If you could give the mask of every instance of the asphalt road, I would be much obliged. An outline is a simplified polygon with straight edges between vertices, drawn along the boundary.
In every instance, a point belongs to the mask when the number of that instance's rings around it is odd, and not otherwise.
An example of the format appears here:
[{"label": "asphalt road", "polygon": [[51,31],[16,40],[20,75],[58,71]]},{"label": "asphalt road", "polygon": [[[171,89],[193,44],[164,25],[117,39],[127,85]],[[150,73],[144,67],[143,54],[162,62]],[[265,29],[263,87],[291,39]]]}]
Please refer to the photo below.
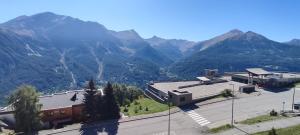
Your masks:
[{"label": "asphalt road", "polygon": [[[270,92],[266,91],[262,91],[262,93],[260,96],[252,95],[254,96],[245,97],[238,99],[237,98],[234,102],[234,120],[236,121],[240,121],[249,118],[268,113],[273,109],[277,111],[281,111],[283,108],[283,100],[285,103],[285,110],[291,110],[292,108],[292,100],[293,90],[289,90],[287,91],[286,91],[275,93]],[[214,127],[222,125],[231,123],[232,102],[233,101],[230,100],[222,102],[205,106],[201,106],[197,109],[195,109],[196,112],[204,117],[212,123],[208,124],[209,127]],[[296,102],[300,101],[300,90],[299,87],[296,91],[295,98],[295,102]]]},{"label": "asphalt road", "polygon": [[[122,123],[110,122],[98,124],[95,126],[88,126],[81,130],[79,124],[68,126],[63,129],[43,131],[39,133],[42,134],[47,134],[57,132],[68,129],[75,129],[65,132],[61,132],[54,135],[76,135],[80,134],[87,135],[116,135],[114,134],[123,135],[168,135],[168,118],[169,117],[165,116],[164,117],[160,117],[143,120]],[[176,113],[171,116],[171,135],[181,135],[183,134],[188,135],[201,134],[201,131],[208,127],[202,127],[198,124],[193,121],[186,115],[182,112],[178,112],[180,113]]]},{"label": "asphalt road", "polygon": [[[204,118],[192,117],[189,113],[182,111],[171,115],[171,135],[195,135],[204,134],[206,133],[201,133],[209,127],[214,127],[225,124],[231,122],[231,100],[221,102],[208,105],[202,106],[193,110],[193,112]],[[73,129],[66,132],[57,133],[57,134],[70,135],[76,135],[80,134],[87,135],[116,135],[114,134],[123,135],[168,135],[168,116],[164,116],[162,117],[152,118],[148,119],[129,122],[122,123],[112,122],[102,123],[95,126],[84,126],[83,124],[84,129],[80,130],[81,125],[79,124],[71,125],[59,130],[49,130],[40,132],[40,134],[46,134],[60,131],[62,130]],[[282,110],[283,105],[282,102],[285,101],[285,109],[291,109],[292,99],[292,90],[275,93],[264,91],[259,97],[255,94],[250,96],[243,96],[243,98],[235,99],[234,119],[238,121],[242,120],[259,115],[265,114],[274,109],[278,111]],[[295,102],[300,101],[300,89],[297,89],[295,96]],[[198,123],[205,119],[206,122],[209,121],[209,124],[202,126]]]}]

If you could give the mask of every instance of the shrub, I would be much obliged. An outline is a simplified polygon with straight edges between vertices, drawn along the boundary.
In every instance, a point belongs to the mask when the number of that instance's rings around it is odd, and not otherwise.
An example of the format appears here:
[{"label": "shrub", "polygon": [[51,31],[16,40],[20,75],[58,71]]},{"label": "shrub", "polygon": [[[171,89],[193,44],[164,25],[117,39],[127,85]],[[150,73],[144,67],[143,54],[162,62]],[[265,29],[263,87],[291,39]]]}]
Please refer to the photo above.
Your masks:
[{"label": "shrub", "polygon": [[139,109],[140,110],[142,110],[142,106],[140,104]]},{"label": "shrub", "polygon": [[134,112],[137,113],[139,112],[138,108],[136,107],[135,106]]},{"label": "shrub", "polygon": [[126,112],[128,112],[128,108],[126,106],[123,111]]},{"label": "shrub", "polygon": [[135,100],[134,102],[134,106],[135,105],[141,104],[139,102]]},{"label": "shrub", "polygon": [[274,109],[270,112],[270,116],[277,116],[278,114]]},{"label": "shrub", "polygon": [[124,102],[125,105],[130,106],[130,102],[131,103],[129,99],[125,99]]},{"label": "shrub", "polygon": [[221,92],[221,95],[224,97],[232,97],[233,95],[231,90],[229,89],[225,89],[225,90]]},{"label": "shrub", "polygon": [[145,111],[149,111],[148,106],[147,108],[146,106]]}]

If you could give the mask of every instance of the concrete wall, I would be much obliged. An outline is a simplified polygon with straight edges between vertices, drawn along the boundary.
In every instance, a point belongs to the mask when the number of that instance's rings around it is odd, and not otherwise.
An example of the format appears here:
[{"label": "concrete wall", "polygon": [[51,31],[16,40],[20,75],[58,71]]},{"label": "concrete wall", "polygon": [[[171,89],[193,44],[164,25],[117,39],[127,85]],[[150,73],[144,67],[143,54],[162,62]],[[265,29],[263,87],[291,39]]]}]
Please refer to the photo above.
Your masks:
[{"label": "concrete wall", "polygon": [[168,94],[164,92],[156,89],[153,87],[149,85],[148,86],[147,90],[151,92],[150,93],[154,94],[160,98],[164,100],[165,98],[166,100],[167,95]]},{"label": "concrete wall", "polygon": [[192,93],[180,94],[172,92],[169,92],[170,98],[170,102],[174,105],[179,106],[188,104],[192,102]]}]

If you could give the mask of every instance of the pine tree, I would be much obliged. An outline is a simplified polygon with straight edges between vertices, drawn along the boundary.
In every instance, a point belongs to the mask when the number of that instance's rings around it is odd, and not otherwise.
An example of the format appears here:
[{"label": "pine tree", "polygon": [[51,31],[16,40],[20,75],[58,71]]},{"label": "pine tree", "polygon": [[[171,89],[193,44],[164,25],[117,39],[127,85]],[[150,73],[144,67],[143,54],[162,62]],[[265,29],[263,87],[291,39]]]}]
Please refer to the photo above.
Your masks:
[{"label": "pine tree", "polygon": [[39,102],[38,94],[35,88],[31,86],[25,85],[18,87],[17,90],[10,97],[9,99],[9,103],[13,105],[12,106],[14,110],[14,115],[16,123],[15,128],[15,132],[20,133],[24,133],[22,134],[29,135],[36,134],[36,132],[41,126],[41,117],[40,113],[41,107],[42,105],[37,103]]},{"label": "pine tree", "polygon": [[120,109],[114,96],[114,92],[111,83],[110,85],[109,81],[104,89],[104,106],[105,112],[103,114],[103,118],[106,119],[119,119],[120,117]]},{"label": "pine tree", "polygon": [[84,111],[85,115],[89,120],[94,121],[96,119],[97,109],[95,108],[96,100],[95,96],[96,92],[96,89],[93,79],[91,79],[88,84],[86,91],[85,89],[84,99],[84,103],[85,107]]},{"label": "pine tree", "polygon": [[96,102],[95,106],[97,113],[97,119],[99,120],[103,119],[103,114],[105,110],[104,109],[103,96],[100,91],[98,94],[97,92],[96,98]]}]

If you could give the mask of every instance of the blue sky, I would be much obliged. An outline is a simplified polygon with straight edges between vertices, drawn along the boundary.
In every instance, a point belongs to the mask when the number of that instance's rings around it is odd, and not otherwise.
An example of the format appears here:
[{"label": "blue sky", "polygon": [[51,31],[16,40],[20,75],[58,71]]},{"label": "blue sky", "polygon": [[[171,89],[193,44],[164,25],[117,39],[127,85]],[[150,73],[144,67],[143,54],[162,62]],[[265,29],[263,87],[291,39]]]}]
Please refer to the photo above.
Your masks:
[{"label": "blue sky", "polygon": [[166,38],[171,38],[186,39],[196,41],[205,40],[226,32],[232,29],[239,29],[243,31],[253,31],[264,35],[272,40],[281,41],[287,41],[293,38],[300,38],[300,0],[0,0],[0,21],[1,23],[21,15],[30,15],[47,11],[70,16],[84,20],[96,21],[104,25],[109,29],[120,31],[120,30],[135,29],[142,37],[147,38],[151,37],[155,35]]}]

